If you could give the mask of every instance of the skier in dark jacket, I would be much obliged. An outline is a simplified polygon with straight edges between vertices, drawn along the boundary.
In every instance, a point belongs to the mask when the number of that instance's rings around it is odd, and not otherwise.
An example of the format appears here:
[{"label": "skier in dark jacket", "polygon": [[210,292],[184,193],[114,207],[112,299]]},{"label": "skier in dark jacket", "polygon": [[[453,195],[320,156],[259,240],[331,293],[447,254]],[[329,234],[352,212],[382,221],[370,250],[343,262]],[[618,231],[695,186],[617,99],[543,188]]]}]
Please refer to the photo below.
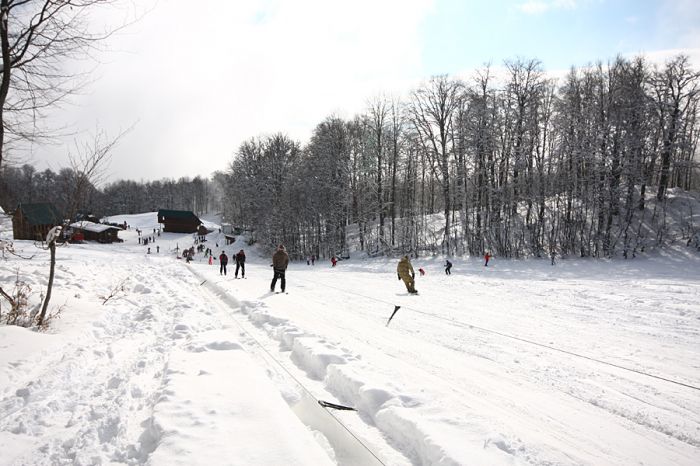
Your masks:
[{"label": "skier in dark jacket", "polygon": [[289,260],[289,257],[283,245],[280,245],[272,257],[273,265],[272,263],[274,274],[271,284],[270,291],[274,293],[276,284],[278,277],[281,281],[281,291],[285,292],[286,282],[285,275]]},{"label": "skier in dark jacket", "polygon": [[452,263],[448,260],[446,260],[445,269],[445,273],[448,275],[452,274],[451,273]]},{"label": "skier in dark jacket", "polygon": [[240,268],[242,273],[242,278],[245,278],[245,263],[246,257],[243,249],[242,249],[235,255],[236,265],[235,274],[235,278],[238,278],[239,267]]},{"label": "skier in dark jacket", "polygon": [[226,267],[228,262],[228,257],[225,253],[225,251],[222,251],[221,255],[219,256],[220,266],[220,274],[226,275],[227,269],[226,271]]}]

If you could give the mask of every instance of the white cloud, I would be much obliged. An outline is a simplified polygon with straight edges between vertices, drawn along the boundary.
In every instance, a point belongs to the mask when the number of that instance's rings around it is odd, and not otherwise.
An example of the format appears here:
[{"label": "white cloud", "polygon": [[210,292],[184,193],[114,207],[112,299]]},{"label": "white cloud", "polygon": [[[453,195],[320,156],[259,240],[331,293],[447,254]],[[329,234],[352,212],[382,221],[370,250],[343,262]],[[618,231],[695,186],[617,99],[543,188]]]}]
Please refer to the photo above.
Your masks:
[{"label": "white cloud", "polygon": [[644,56],[650,63],[662,66],[668,61],[681,54],[688,56],[690,63],[694,66],[696,70],[700,70],[700,48],[679,48],[677,49],[668,49],[660,50],[644,51],[633,54],[629,54],[630,57],[640,55]]},{"label": "white cloud", "polygon": [[[281,131],[305,142],[314,126],[327,116],[342,109],[348,116],[363,109],[367,98],[381,91],[400,91],[421,75],[422,40],[418,29],[433,5],[431,0],[357,0],[351,3],[320,0],[289,1],[275,0],[222,2],[210,0],[194,2],[182,0],[164,0],[142,20],[111,44],[112,48],[126,52],[109,55],[98,71],[102,76],[93,86],[91,94],[78,100],[79,107],[55,112],[53,117],[61,121],[75,121],[77,129],[94,129],[96,119],[103,128],[114,134],[138,120],[137,125],[113,153],[112,178],[153,178],[204,175],[225,167],[242,141],[260,134]],[[51,162],[53,168],[61,166],[65,149],[52,147],[33,147],[38,159]]]},{"label": "white cloud", "polygon": [[575,9],[577,6],[577,0],[529,0],[519,5],[518,4],[517,9],[527,14],[535,15],[544,13],[551,10],[566,9]]},{"label": "white cloud", "polygon": [[664,0],[659,9],[659,16],[658,20],[662,33],[674,38],[678,47],[697,47],[700,42],[700,11],[697,0]]}]

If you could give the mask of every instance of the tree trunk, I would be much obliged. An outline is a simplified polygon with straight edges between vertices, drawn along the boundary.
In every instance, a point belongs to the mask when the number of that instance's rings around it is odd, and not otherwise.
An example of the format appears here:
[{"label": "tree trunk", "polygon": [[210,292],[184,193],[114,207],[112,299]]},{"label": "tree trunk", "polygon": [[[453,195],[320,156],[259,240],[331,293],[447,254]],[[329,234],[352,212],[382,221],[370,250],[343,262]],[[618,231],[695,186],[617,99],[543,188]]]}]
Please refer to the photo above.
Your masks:
[{"label": "tree trunk", "polygon": [[[0,44],[2,55],[2,68],[3,72],[0,82],[0,122],[4,122],[4,109],[9,90],[11,78],[11,64],[10,47],[8,35],[8,4],[9,0],[0,0]],[[0,124],[0,169],[2,166],[4,151],[4,141],[5,131],[4,124]]]},{"label": "tree trunk", "polygon": [[51,296],[52,288],[54,279],[55,271],[56,245],[55,239],[49,242],[50,258],[50,273],[48,282],[47,287],[47,291],[39,318],[36,324],[40,327],[42,326],[46,315]]}]

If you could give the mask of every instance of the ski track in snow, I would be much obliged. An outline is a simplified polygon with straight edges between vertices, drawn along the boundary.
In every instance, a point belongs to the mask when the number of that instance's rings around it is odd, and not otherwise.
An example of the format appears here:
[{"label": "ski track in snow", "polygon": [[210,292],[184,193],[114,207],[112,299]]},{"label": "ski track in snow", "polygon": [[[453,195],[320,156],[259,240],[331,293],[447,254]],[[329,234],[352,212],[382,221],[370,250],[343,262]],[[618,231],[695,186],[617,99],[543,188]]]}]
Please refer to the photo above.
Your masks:
[{"label": "ski track in snow", "polygon": [[[427,276],[416,279],[420,296],[406,296],[396,280],[393,261],[341,262],[335,270],[320,262],[314,267],[292,263],[287,277],[289,294],[269,294],[269,260],[249,253],[245,281],[221,276],[201,259],[189,265],[164,257],[145,256],[133,245],[115,253],[96,246],[75,246],[70,260],[58,259],[59,301],[74,296],[90,302],[93,309],[70,341],[57,348],[47,334],[48,348],[25,359],[11,360],[0,374],[0,447],[16,441],[22,454],[0,464],[167,464],[177,458],[175,441],[194,437],[182,425],[217,427],[179,394],[190,376],[185,362],[209,351],[216,362],[228,351],[246,351],[264,370],[291,407],[299,400],[300,384],[317,398],[354,407],[358,411],[333,414],[389,465],[526,464],[696,464],[700,454],[700,396],[691,389],[481,331],[478,326],[699,386],[700,286],[697,279],[641,266],[643,280],[637,280],[637,265],[627,269],[619,264],[557,266],[557,270],[495,261],[488,269],[457,263],[450,278],[443,275],[438,264],[426,261]],[[127,292],[102,306],[94,291],[105,295],[127,277]],[[187,245],[187,236],[163,236],[161,252]],[[386,328],[393,303],[403,306]],[[227,246],[229,255],[246,245]],[[317,435],[318,442],[328,451],[327,441]],[[33,285],[41,287],[43,278],[34,278]],[[12,278],[8,268],[0,279]],[[604,277],[611,267],[617,275]]]},{"label": "ski track in snow", "polygon": [[[571,361],[571,357],[520,342],[503,342],[499,337],[465,329],[469,325],[451,325],[443,320],[412,322],[415,316],[399,318],[392,324],[414,338],[397,343],[368,331],[373,340],[363,338],[356,327],[343,325],[343,311],[324,308],[322,317],[309,301],[319,298],[302,289],[285,298],[285,314],[295,316],[289,319],[276,316],[279,306],[267,306],[264,301],[278,298],[262,296],[262,300],[243,302],[241,309],[254,324],[264,329],[310,378],[323,381],[324,388],[357,409],[367,423],[378,428],[390,443],[402,451],[416,464],[462,464],[468,458],[474,458],[474,451],[450,453],[450,445],[434,445],[430,419],[433,408],[422,408],[421,404],[437,404],[445,410],[436,424],[438,430],[453,430],[452,435],[477,445],[481,442],[485,451],[497,449],[499,454],[484,455],[488,463],[507,462],[515,459],[535,464],[624,463],[625,454],[634,456],[634,444],[648,442],[649,430],[659,434],[640,456],[640,461],[662,464],[668,461],[667,443],[683,451],[672,460],[678,464],[692,464],[698,445],[697,401],[687,389],[589,361]],[[583,350],[566,346],[566,322],[561,324],[552,315],[550,340],[541,342],[598,356],[608,343],[597,337],[595,329],[582,329]],[[601,309],[616,309],[606,301],[619,301],[603,292],[604,298],[591,305],[576,306],[573,316],[579,322],[595,324],[600,319]],[[662,359],[657,366],[654,356],[640,364],[634,357],[640,350],[633,350],[620,360],[613,357],[610,362],[653,372],[665,373]],[[474,355],[488,364],[475,366],[478,383],[465,383],[462,377],[450,377],[457,363],[469,364]],[[382,387],[375,387],[366,380],[377,369],[376,362],[390,358],[391,376],[374,375],[385,381]],[[431,390],[418,389],[422,396],[414,396],[390,381],[416,379]],[[299,326],[297,317],[303,314],[308,319],[328,320],[328,314],[338,317],[327,323],[314,322],[315,333]],[[348,350],[346,341],[330,342],[323,335],[351,336],[356,353]],[[587,432],[603,418],[606,424],[604,433]],[[608,445],[610,435],[621,439],[619,452]],[[512,334],[541,340],[542,334],[531,335],[512,329]],[[524,439],[511,428],[513,424],[531,435]],[[663,324],[653,337],[663,341],[666,328]],[[366,325],[377,325],[376,316],[364,316]],[[693,374],[671,374],[691,383]],[[359,305],[342,310],[360,315]],[[621,313],[614,320],[635,321]],[[565,446],[560,452],[550,447],[558,442]],[[639,333],[648,335],[650,327],[647,323]],[[299,279],[299,288],[305,288],[307,280]],[[361,286],[349,286],[356,291],[369,289]],[[363,357],[372,362],[370,366],[362,365]],[[637,330],[625,325],[623,333]],[[650,302],[643,297],[632,304]],[[667,310],[658,323],[665,324]],[[689,326],[689,336],[698,332]],[[514,394],[511,383],[519,388]],[[481,418],[475,413],[489,413]]]}]

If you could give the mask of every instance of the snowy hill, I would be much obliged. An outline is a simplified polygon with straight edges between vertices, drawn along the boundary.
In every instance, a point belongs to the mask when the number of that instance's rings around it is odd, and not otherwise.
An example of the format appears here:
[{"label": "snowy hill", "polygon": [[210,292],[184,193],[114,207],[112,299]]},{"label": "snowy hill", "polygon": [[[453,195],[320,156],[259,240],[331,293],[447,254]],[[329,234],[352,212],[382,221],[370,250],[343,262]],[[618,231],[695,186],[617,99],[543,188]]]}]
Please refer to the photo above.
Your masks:
[{"label": "snowy hill", "polygon": [[[695,253],[667,253],[626,261],[565,260],[552,268],[547,261],[494,259],[487,268],[477,259],[455,259],[451,277],[444,274],[442,257],[415,260],[419,296],[409,296],[396,275],[396,260],[385,258],[343,261],[333,268],[327,262],[292,262],[287,273],[287,294],[270,293],[270,257],[246,247],[245,237],[226,247],[216,229],[205,245],[230,256],[243,247],[247,251],[246,279],[233,279],[233,260],[225,277],[200,252],[189,265],[176,256],[193,242],[193,235],[161,233],[147,249],[138,243],[137,227],[149,236],[158,225],[154,213],[109,218],[115,222],[127,221],[133,228],[118,233],[125,243],[71,245],[59,248],[52,311],[62,310],[46,333],[0,325],[0,465],[45,464],[369,464],[414,465],[443,464],[696,464],[700,453],[700,354],[696,348],[700,333],[700,261]],[[17,254],[0,262],[0,284],[9,291],[18,273],[32,288],[31,305],[38,304],[48,276],[48,253],[30,242],[16,241]],[[350,407],[357,411],[340,411],[319,407],[317,399]],[[386,319],[400,306],[389,326]]]}]

